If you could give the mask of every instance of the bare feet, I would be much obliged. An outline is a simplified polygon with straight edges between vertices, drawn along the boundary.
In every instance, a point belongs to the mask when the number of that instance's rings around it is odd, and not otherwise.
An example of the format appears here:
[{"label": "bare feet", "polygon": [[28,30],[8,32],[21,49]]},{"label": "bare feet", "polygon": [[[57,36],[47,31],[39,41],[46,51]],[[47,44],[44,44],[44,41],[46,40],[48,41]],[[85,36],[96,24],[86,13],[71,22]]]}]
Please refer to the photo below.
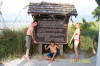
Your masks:
[{"label": "bare feet", "polygon": [[79,60],[77,56],[76,56],[74,60],[76,61],[74,62],[78,62]]},{"label": "bare feet", "polygon": [[51,63],[54,61],[59,62],[59,60],[55,59],[52,60],[52,59],[48,62]]},{"label": "bare feet", "polygon": [[54,61],[50,60],[49,63],[52,63]]},{"label": "bare feet", "polygon": [[54,61],[59,62],[59,60],[58,59],[54,59]]},{"label": "bare feet", "polygon": [[29,56],[24,56],[26,60],[27,59],[29,62],[30,60]]},{"label": "bare feet", "polygon": [[50,63],[52,63],[54,60],[52,57],[49,62]]}]

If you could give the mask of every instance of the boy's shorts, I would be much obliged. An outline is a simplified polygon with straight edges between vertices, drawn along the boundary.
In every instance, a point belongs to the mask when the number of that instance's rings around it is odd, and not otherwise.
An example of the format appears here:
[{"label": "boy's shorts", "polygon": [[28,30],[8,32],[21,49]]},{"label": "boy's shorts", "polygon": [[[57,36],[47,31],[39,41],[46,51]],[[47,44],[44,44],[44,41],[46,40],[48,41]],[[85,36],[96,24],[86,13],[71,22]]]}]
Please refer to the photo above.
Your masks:
[{"label": "boy's shorts", "polygon": [[32,36],[28,35],[25,36],[26,44],[26,48],[29,49],[30,49],[30,47],[32,43]]},{"label": "boy's shorts", "polygon": [[[53,57],[54,53],[49,53],[47,56],[51,58]],[[56,53],[55,57],[57,57],[58,53]]]}]

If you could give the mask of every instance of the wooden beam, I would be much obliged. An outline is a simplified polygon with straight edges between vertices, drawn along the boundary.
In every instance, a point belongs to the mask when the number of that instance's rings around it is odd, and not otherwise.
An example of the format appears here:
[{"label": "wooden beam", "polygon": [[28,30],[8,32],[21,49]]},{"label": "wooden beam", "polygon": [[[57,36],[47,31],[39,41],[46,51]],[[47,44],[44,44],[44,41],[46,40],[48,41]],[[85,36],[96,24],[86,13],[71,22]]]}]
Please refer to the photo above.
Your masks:
[{"label": "wooden beam", "polygon": [[63,45],[59,45],[61,49],[60,52],[61,57],[63,54]]},{"label": "wooden beam", "polygon": [[42,44],[39,44],[38,47],[38,54],[41,55],[42,55]]}]

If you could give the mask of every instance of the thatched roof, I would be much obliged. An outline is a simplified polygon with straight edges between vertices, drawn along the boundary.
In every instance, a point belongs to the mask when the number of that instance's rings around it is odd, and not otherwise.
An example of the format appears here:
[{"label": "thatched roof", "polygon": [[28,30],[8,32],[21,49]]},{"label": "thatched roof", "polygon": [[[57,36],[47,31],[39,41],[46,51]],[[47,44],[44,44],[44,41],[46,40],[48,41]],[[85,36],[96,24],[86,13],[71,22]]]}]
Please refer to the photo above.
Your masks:
[{"label": "thatched roof", "polygon": [[59,14],[68,15],[66,14],[73,15],[77,15],[77,12],[74,5],[70,4],[62,4],[52,3],[42,2],[40,3],[30,3],[29,6],[28,13],[31,14]]}]

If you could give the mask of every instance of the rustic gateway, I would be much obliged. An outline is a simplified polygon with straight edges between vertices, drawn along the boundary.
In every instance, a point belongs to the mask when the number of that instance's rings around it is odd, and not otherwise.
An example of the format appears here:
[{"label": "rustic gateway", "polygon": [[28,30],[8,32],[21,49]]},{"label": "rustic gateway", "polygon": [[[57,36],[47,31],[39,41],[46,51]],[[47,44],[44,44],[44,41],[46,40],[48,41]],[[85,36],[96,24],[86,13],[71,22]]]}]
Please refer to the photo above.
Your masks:
[{"label": "rustic gateway", "polygon": [[34,17],[32,18],[38,20],[38,26],[36,30],[35,37],[38,43],[39,42],[41,44],[47,44],[52,40],[53,40],[57,43],[62,44],[67,44],[67,39],[68,39],[67,37],[68,33],[67,35],[68,29],[68,24],[70,16],[76,16],[77,14],[77,12],[74,6],[74,5],[69,4],[65,4],[49,3],[44,2],[40,3],[30,3],[28,11],[28,14],[30,14]]}]

